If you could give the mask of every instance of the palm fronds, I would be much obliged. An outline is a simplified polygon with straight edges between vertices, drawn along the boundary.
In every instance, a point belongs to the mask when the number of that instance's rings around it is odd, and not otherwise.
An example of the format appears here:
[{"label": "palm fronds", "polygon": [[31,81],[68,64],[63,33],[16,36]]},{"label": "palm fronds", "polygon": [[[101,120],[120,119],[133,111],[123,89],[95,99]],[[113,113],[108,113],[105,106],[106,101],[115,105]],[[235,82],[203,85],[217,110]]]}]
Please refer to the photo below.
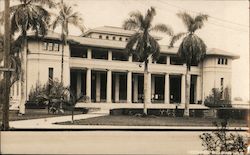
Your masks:
[{"label": "palm fronds", "polygon": [[151,31],[162,32],[163,32],[169,35],[170,36],[174,35],[173,34],[173,30],[170,26],[163,24],[158,24],[151,28]]},{"label": "palm fronds", "polygon": [[169,47],[172,48],[173,47],[175,42],[179,40],[179,39],[185,35],[187,34],[185,32],[181,32],[179,33],[178,33],[174,35],[171,36],[170,41]]}]

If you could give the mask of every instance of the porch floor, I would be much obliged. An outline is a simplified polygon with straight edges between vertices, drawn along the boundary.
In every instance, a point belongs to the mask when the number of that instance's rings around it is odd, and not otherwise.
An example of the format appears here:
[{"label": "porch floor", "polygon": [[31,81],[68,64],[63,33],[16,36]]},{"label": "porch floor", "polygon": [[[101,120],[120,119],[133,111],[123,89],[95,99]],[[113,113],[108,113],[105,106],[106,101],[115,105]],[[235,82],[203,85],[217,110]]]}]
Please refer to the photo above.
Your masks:
[{"label": "porch floor", "polygon": [[[94,108],[109,109],[126,108],[130,108],[134,109],[143,108],[143,103],[102,103],[104,102],[98,103],[86,103],[80,102],[76,104],[76,107]],[[152,109],[175,109],[177,104],[172,104],[154,103],[149,103],[151,104],[147,104],[147,108]],[[204,105],[200,104],[190,104],[189,107],[189,109],[210,109]],[[183,109],[185,108],[185,104],[179,104],[178,109]]]}]

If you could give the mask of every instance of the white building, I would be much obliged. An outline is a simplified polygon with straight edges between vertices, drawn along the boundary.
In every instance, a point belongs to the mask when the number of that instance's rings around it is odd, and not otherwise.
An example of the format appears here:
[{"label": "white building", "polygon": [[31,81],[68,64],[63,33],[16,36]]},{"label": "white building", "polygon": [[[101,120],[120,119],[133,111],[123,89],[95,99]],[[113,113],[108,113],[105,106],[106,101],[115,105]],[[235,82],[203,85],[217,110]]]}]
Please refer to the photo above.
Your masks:
[{"label": "white building", "polygon": [[[127,56],[124,50],[128,38],[135,32],[116,27],[104,26],[87,31],[83,36],[69,36],[69,44],[65,47],[64,56],[64,85],[69,85],[78,95],[82,93],[92,99],[89,103],[78,103],[78,106],[116,108],[116,107],[127,108],[142,108],[144,104],[135,104],[143,102],[143,64],[135,61],[133,56]],[[177,48],[173,48],[169,49],[168,46],[161,46],[161,52],[160,59],[156,62],[149,61],[149,83],[148,87],[151,98],[150,104],[148,104],[148,108],[174,108],[176,103],[180,103],[180,108],[184,108],[185,94],[185,76],[186,68],[182,61],[177,57]],[[212,88],[218,88],[222,90],[227,87],[231,89],[231,82],[232,60],[240,57],[216,48],[208,48],[203,64],[193,64],[191,68],[190,108],[204,108],[203,103],[204,99],[211,93]],[[27,56],[27,90],[26,94],[28,98],[31,87],[35,87],[36,83],[46,83],[49,78],[56,78],[60,80],[61,66],[61,55],[60,34],[49,32],[45,38],[37,38],[32,35],[29,36],[28,45],[29,52]],[[16,82],[12,88],[12,100],[17,103],[20,99],[20,82]],[[158,41],[161,38],[155,37]]]}]

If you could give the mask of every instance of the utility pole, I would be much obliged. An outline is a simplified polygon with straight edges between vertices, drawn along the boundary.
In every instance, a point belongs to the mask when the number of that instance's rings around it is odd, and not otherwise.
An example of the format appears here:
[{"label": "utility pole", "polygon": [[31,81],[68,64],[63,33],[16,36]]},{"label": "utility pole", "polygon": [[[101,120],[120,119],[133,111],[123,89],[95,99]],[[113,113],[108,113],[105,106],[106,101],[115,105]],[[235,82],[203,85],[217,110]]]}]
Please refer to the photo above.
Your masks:
[{"label": "utility pole", "polygon": [[7,70],[10,68],[10,14],[9,7],[10,3],[9,0],[5,0],[4,20],[4,60],[4,68],[7,68],[6,72],[5,70],[4,73],[4,87],[3,106],[3,115],[2,130],[7,131],[5,130],[9,130],[9,103],[10,85],[10,70]]}]

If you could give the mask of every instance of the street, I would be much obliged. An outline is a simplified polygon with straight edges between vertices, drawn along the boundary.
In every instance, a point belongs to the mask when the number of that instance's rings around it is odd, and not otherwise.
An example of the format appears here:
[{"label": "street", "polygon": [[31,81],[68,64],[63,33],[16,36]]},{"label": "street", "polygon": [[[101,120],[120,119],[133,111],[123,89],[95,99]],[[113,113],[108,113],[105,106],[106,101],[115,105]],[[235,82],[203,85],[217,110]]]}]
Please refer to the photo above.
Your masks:
[{"label": "street", "polygon": [[[12,131],[10,132],[1,132],[1,153],[4,154],[70,154],[197,154],[201,153],[203,149],[201,145],[201,141],[198,136],[203,132],[198,132],[186,131],[182,132],[170,131],[68,131],[54,132],[50,131],[44,132],[37,131],[33,132],[21,131]],[[241,134],[248,134],[245,132],[241,132]]]}]

